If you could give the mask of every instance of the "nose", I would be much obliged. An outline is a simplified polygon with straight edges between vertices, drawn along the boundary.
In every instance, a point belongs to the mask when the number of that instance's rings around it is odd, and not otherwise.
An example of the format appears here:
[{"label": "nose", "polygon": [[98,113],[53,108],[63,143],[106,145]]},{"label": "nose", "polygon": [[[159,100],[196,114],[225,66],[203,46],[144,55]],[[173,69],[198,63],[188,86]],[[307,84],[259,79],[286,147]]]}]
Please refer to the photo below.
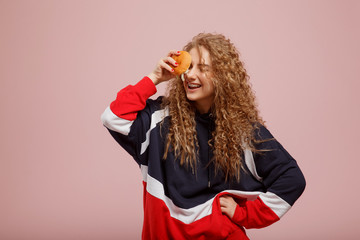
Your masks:
[{"label": "nose", "polygon": [[190,68],[186,74],[185,74],[187,81],[192,81],[196,79],[196,73],[194,69],[195,68],[191,68],[191,70]]}]

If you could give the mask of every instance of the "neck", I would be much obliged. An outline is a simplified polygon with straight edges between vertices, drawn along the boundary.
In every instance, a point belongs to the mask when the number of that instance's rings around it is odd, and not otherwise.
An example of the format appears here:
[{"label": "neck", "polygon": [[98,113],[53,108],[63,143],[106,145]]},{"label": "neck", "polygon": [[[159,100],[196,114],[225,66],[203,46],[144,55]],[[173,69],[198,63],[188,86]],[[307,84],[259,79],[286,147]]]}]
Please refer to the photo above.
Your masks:
[{"label": "neck", "polygon": [[209,112],[211,108],[211,105],[209,104],[202,104],[195,102],[194,101],[194,105],[197,110],[200,114],[204,114]]}]

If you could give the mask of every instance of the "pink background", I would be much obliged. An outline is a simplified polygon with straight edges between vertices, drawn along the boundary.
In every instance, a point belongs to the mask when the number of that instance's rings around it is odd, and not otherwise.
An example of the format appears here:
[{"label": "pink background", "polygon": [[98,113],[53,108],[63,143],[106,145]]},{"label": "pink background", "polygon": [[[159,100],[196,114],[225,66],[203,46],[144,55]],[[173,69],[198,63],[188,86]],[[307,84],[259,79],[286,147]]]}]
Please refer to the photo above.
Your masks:
[{"label": "pink background", "polygon": [[[328,239],[358,239],[360,233],[358,168],[360,167],[358,150],[360,114],[359,110],[360,42],[360,1],[297,0],[249,1],[84,1],[24,1],[0,0],[0,137],[0,240],[91,240],[140,239],[142,223],[142,191],[141,174],[136,164],[116,143],[101,124],[100,115],[116,95],[117,91],[128,84],[135,83],[152,70],[158,60],[171,49],[179,49],[196,34],[203,31],[223,33],[234,42],[240,51],[256,91],[261,112],[273,134],[297,160],[306,177],[307,187],[303,195],[282,220],[265,229],[247,231],[251,239]],[[158,92],[165,90],[163,85]]]}]

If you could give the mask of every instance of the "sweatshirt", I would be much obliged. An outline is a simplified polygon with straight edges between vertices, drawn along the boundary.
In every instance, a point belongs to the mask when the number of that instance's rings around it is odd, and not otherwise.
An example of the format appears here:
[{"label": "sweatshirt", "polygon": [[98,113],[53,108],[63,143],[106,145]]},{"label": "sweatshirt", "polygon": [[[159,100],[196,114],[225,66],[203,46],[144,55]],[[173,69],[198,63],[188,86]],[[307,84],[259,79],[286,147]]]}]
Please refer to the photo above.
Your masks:
[{"label": "sweatshirt", "polygon": [[[244,228],[263,228],[279,220],[293,205],[305,189],[305,179],[296,161],[271,134],[268,129],[261,125],[254,134],[258,140],[266,140],[253,145],[259,150],[269,150],[259,153],[255,153],[245,147],[243,157],[244,167],[241,171],[240,181],[232,180],[225,181],[225,176],[221,171],[215,174],[215,167],[213,163],[209,163],[213,156],[212,150],[208,143],[211,138],[215,125],[214,120],[211,114],[195,114],[197,137],[199,145],[198,165],[195,173],[180,164],[179,160],[175,158],[173,152],[168,153],[167,159],[163,159],[170,116],[167,108],[161,108],[162,96],[154,100],[149,98],[156,93],[156,88],[149,77],[145,77],[135,85],[130,85],[119,91],[116,98],[105,110],[101,117],[102,122],[112,136],[133,158],[139,166],[142,174],[144,219],[143,224],[142,239],[200,239],[248,239]],[[225,195],[231,195],[237,203],[235,213],[232,219],[222,213],[220,208],[219,197]]]}]

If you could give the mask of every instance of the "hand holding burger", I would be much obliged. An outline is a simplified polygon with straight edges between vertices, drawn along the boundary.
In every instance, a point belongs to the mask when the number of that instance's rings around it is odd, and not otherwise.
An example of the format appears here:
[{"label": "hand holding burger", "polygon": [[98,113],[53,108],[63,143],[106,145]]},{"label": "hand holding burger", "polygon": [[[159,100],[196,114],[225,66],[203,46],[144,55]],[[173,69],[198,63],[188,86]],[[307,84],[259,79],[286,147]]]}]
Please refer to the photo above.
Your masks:
[{"label": "hand holding burger", "polygon": [[151,73],[147,76],[153,81],[155,85],[159,84],[161,82],[167,81],[171,79],[175,76],[179,76],[183,73],[187,71],[191,63],[191,56],[188,52],[184,51],[179,51],[171,50],[167,56],[167,57],[160,59],[152,73]]}]

